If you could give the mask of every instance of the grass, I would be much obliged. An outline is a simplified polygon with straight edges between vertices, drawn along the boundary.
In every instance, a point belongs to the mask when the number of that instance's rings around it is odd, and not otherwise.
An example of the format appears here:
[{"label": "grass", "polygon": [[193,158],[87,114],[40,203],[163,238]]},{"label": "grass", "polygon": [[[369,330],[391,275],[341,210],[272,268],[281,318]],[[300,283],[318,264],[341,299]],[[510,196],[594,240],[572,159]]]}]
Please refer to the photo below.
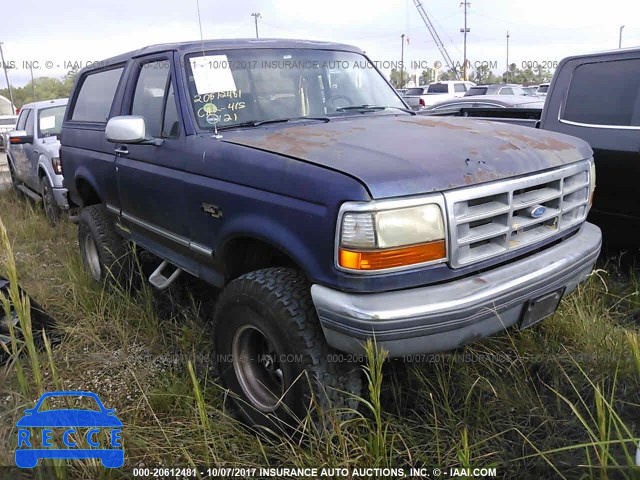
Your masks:
[{"label": "grass", "polygon": [[132,296],[123,292],[93,288],[79,261],[75,226],[65,221],[51,229],[37,209],[7,192],[0,194],[0,218],[8,233],[0,235],[0,274],[18,283],[57,320],[58,343],[45,342],[45,349],[37,352],[29,338],[29,301],[10,291],[27,339],[11,346],[22,351],[0,370],[0,465],[12,465],[17,438],[15,423],[43,391],[83,389],[97,393],[107,408],[114,408],[125,426],[122,431],[126,455],[126,469],[105,470],[97,461],[74,461],[66,468],[59,461],[52,474],[58,478],[127,478],[136,466],[295,467],[439,467],[443,468],[496,467],[499,478],[640,478],[640,472],[632,466],[640,429],[640,281],[615,258],[603,262],[589,281],[564,300],[556,315],[523,332],[512,330],[451,353],[415,358],[410,363],[387,359],[370,344],[364,372],[366,383],[358,412],[347,418],[335,414],[329,428],[309,428],[305,441],[251,431],[232,418],[224,406],[225,395],[210,367],[211,344],[206,323],[216,296],[215,290],[198,285],[196,291],[180,285],[161,295],[146,288]]}]

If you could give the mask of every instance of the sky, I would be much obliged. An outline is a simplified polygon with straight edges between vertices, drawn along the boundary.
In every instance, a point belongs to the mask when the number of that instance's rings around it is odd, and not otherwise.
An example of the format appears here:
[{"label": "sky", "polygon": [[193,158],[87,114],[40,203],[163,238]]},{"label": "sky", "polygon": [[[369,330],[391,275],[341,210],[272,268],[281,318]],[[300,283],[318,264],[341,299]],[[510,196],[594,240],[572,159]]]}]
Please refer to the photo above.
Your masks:
[{"label": "sky", "polygon": [[[22,86],[30,80],[30,70],[23,62],[39,62],[33,70],[34,77],[46,76],[61,77],[75,64],[79,66],[151,44],[199,39],[197,0],[58,0],[54,2],[38,0],[21,0],[19,9],[9,15],[4,8],[0,15],[0,38],[6,62],[16,66],[9,71],[11,85]],[[255,38],[254,12],[259,12],[258,26],[260,38],[292,38],[335,41],[359,46],[376,62],[396,62],[400,61],[404,35],[404,64],[412,74],[413,67],[430,66],[443,59],[422,20],[412,0],[324,0],[320,1],[298,0],[199,0],[203,38]],[[520,68],[527,66],[527,62],[552,63],[570,55],[617,48],[620,25],[625,25],[622,34],[622,47],[640,46],[640,2],[609,0],[605,2],[563,2],[556,0],[469,0],[468,17],[467,55],[471,63],[488,62],[498,74],[506,69],[506,35],[509,30],[509,63],[515,63]],[[465,21],[461,0],[421,0],[452,59],[461,63],[463,59],[463,34],[459,32]],[[6,86],[4,75],[0,75],[0,89]]]}]

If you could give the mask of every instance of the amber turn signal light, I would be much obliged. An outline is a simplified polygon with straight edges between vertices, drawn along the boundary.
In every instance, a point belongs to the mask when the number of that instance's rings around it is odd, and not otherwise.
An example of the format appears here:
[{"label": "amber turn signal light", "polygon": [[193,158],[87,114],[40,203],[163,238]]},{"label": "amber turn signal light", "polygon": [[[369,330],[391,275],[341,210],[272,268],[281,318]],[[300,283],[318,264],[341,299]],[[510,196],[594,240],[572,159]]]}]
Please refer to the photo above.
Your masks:
[{"label": "amber turn signal light", "polygon": [[404,247],[390,249],[370,251],[356,251],[339,248],[339,265],[344,268],[355,270],[378,270],[405,266],[443,259],[446,255],[446,248],[444,239],[432,242]]}]

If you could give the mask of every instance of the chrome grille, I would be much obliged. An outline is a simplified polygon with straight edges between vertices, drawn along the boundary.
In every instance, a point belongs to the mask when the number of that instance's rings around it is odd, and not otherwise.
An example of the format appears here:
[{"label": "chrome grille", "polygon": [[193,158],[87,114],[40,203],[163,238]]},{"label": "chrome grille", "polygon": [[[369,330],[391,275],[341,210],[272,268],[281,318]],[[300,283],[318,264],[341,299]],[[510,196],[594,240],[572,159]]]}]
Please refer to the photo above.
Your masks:
[{"label": "chrome grille", "polygon": [[[589,161],[585,161],[546,172],[516,179],[496,182],[445,192],[445,196],[449,225],[449,255],[452,268],[461,267],[534,244],[570,228],[584,221],[588,212],[589,190]],[[535,219],[528,210],[535,206],[545,206],[544,213]]]}]

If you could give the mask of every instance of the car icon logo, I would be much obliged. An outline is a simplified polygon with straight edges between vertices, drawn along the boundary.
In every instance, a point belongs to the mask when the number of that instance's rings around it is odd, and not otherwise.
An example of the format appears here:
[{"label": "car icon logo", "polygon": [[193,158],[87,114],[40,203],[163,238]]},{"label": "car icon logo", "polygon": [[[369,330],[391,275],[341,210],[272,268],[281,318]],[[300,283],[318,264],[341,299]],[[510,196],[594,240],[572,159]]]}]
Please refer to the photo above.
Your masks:
[{"label": "car icon logo", "polygon": [[527,209],[527,213],[530,217],[535,219],[540,217],[543,216],[546,211],[546,207],[545,207],[541,205],[536,205]]},{"label": "car icon logo", "polygon": [[[100,459],[105,468],[120,468],[124,463],[124,451],[121,440],[122,423],[115,415],[113,409],[106,409],[95,393],[79,391],[59,391],[46,393],[41,396],[34,408],[25,410],[25,414],[16,424],[18,431],[18,443],[15,453],[15,464],[21,468],[34,468],[40,459]],[[53,397],[63,397],[55,400],[72,402],[68,397],[90,402],[94,409],[61,408],[48,410],[43,408],[43,402]],[[61,448],[60,442],[67,448]]]}]

